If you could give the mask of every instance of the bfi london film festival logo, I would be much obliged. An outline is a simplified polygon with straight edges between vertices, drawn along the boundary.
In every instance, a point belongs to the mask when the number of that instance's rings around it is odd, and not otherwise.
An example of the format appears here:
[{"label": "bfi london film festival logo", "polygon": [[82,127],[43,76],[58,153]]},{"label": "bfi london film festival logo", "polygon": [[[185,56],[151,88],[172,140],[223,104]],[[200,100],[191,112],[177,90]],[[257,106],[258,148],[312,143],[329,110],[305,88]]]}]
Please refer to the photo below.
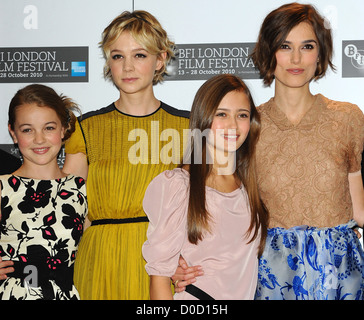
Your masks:
[{"label": "bfi london film festival logo", "polygon": [[19,83],[52,82],[88,82],[88,47],[28,47],[26,48],[0,48],[0,83]]},{"label": "bfi london film festival logo", "polygon": [[364,40],[355,40],[351,41],[343,41],[342,48],[343,48],[342,61],[342,77],[364,77]]},{"label": "bfi london film festival logo", "polygon": [[224,43],[202,44],[176,44],[177,51],[175,59],[169,64],[167,71],[168,74],[165,78],[166,81],[179,80],[207,80],[213,76],[221,74],[234,74],[243,79],[260,79],[259,71],[256,68],[250,56],[255,45],[252,41],[248,43]]}]

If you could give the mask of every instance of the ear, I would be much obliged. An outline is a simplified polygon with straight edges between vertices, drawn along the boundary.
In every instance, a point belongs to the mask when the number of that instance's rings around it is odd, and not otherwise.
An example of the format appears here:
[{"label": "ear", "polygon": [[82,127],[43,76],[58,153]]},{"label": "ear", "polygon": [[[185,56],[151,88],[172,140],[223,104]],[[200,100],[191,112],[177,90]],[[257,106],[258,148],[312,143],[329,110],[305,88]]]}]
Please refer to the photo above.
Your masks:
[{"label": "ear", "polygon": [[62,126],[61,133],[61,139],[63,140],[65,136],[66,129]]},{"label": "ear", "polygon": [[156,71],[161,69],[164,66],[166,58],[167,58],[167,52],[161,52],[157,57]]},{"label": "ear", "polygon": [[15,133],[11,128],[11,126],[12,125],[8,124],[8,129],[10,134],[12,138],[14,143],[16,144],[18,143]]}]

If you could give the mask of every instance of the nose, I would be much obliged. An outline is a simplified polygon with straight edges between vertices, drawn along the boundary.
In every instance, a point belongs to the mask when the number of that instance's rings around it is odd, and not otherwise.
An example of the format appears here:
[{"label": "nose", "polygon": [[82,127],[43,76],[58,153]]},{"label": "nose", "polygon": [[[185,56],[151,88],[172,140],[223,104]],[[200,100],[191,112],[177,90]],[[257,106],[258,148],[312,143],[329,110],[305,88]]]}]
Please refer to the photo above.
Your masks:
[{"label": "nose", "polygon": [[234,135],[237,133],[238,126],[237,123],[237,118],[235,117],[231,117],[228,123],[228,125],[226,129],[227,129],[227,134]]},{"label": "nose", "polygon": [[124,59],[124,63],[123,67],[124,71],[129,72],[127,71],[131,71],[135,68],[134,67],[133,63],[132,58],[127,57],[125,58]]},{"label": "nose", "polygon": [[292,50],[291,58],[291,62],[294,64],[298,64],[300,62],[301,58],[301,53],[299,49],[294,49],[296,50]]},{"label": "nose", "polygon": [[45,142],[45,137],[43,132],[35,132],[34,137],[34,143],[39,144],[41,144]]},{"label": "nose", "polygon": [[237,117],[231,117],[229,123],[229,129],[237,129],[238,125],[237,126],[237,121],[238,121]]}]

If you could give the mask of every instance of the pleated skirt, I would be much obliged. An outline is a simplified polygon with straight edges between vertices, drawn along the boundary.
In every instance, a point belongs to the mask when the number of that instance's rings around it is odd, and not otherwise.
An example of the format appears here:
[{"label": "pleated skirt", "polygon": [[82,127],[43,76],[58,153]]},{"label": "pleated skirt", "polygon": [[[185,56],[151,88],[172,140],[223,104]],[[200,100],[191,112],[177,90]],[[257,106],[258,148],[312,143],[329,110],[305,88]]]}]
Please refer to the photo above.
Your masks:
[{"label": "pleated skirt", "polygon": [[138,223],[112,224],[92,226],[87,228],[81,240],[75,263],[74,283],[80,295],[81,300],[144,300],[149,299],[149,277],[145,270],[145,262],[142,255],[142,246],[146,239],[146,234],[149,223],[143,222]]},{"label": "pleated skirt", "polygon": [[362,246],[358,237],[352,229],[357,225],[353,220],[348,223],[331,228],[319,228],[304,226],[293,227],[289,229],[273,228],[268,230],[268,235],[264,252],[259,261],[259,268],[256,300],[364,300],[364,254]]}]

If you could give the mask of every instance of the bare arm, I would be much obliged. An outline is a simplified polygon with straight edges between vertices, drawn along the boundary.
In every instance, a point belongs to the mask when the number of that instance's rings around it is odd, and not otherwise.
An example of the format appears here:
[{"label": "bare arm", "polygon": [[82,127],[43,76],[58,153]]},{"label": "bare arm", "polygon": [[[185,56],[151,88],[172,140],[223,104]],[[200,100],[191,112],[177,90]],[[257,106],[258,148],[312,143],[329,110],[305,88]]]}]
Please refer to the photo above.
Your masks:
[{"label": "bare arm", "polygon": [[65,162],[63,168],[63,172],[69,174],[73,174],[77,176],[79,176],[87,180],[88,170],[88,166],[87,157],[84,153],[80,153],[72,154],[67,153],[66,156]]},{"label": "bare arm", "polygon": [[349,181],[350,193],[353,205],[353,217],[360,227],[363,227],[364,223],[364,191],[362,178],[361,173],[361,171],[359,171],[355,173],[350,173],[348,177]]},{"label": "bare arm", "polygon": [[170,279],[169,277],[161,276],[150,276],[150,299],[153,300],[173,300],[173,297],[170,283]]}]

